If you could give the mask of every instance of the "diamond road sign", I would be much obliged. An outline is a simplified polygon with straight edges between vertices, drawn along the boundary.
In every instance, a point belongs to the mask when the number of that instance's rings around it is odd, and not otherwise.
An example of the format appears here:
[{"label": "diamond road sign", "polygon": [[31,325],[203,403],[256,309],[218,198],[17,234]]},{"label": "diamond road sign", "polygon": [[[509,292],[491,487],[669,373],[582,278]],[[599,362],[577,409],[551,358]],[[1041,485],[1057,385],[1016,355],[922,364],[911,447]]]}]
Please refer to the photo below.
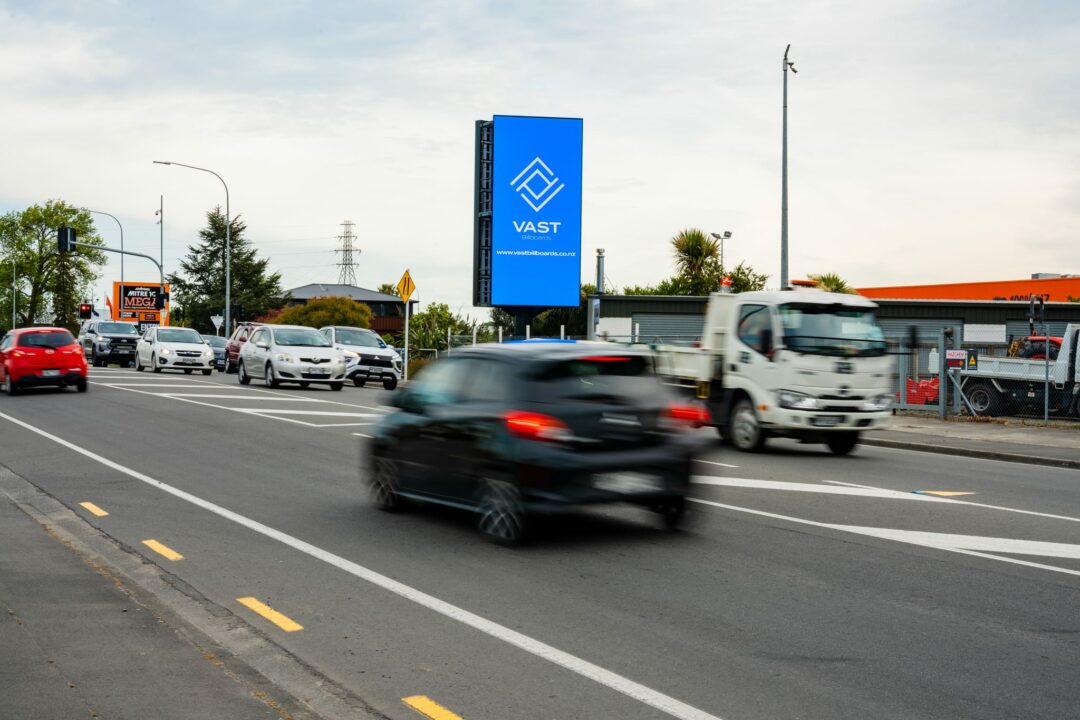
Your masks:
[{"label": "diamond road sign", "polygon": [[415,291],[416,287],[408,270],[406,270],[399,282],[397,286],[397,289],[401,298],[404,303],[408,303],[410,297]]}]

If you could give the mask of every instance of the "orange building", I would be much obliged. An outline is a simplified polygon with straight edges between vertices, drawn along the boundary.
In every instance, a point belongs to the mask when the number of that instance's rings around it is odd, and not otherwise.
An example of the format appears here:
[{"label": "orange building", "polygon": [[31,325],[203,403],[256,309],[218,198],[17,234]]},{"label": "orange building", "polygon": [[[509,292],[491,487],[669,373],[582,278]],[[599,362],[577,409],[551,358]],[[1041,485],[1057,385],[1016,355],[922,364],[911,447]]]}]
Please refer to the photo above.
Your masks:
[{"label": "orange building", "polygon": [[1047,302],[1066,302],[1080,300],[1080,275],[1050,278],[924,285],[861,288],[856,291],[869,298],[880,299],[972,300],[999,300],[1028,301],[1032,296],[1041,297]]}]

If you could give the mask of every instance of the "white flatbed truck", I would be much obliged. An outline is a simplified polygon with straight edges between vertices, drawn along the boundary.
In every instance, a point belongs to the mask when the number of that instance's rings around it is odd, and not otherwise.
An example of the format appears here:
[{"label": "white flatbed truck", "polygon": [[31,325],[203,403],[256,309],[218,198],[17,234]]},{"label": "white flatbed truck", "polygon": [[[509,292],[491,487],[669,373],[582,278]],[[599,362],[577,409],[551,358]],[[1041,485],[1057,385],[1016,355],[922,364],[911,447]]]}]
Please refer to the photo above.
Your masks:
[{"label": "white flatbed truck", "polygon": [[888,426],[895,390],[893,386],[894,361],[875,316],[876,304],[862,296],[824,292],[816,289],[732,293],[710,295],[701,347],[657,346],[657,373],[674,384],[690,387],[706,403],[720,435],[744,451],[759,451],[769,437],[791,437],[807,443],[824,442],[835,454],[847,454],[857,446],[861,433]]}]

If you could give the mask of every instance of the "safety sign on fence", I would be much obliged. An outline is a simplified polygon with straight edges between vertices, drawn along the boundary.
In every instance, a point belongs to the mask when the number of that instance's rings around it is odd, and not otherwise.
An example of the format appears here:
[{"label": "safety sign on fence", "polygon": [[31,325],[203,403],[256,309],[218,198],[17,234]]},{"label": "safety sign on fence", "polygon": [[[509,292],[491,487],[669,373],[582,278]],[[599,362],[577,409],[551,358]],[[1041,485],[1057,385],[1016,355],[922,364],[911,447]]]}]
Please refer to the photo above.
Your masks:
[{"label": "safety sign on fence", "polygon": [[947,369],[963,369],[967,366],[968,352],[965,350],[953,350],[946,350],[945,365]]}]

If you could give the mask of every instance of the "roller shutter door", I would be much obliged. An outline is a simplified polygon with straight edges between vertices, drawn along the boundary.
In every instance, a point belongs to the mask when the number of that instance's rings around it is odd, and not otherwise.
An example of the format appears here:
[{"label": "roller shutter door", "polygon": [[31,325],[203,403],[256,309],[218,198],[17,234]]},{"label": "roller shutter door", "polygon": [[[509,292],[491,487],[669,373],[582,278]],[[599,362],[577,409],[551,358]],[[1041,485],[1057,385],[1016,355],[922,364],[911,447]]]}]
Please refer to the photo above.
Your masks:
[{"label": "roller shutter door", "polygon": [[700,338],[703,332],[705,319],[703,315],[680,314],[634,313],[632,319],[637,328],[639,341],[650,342],[655,338],[678,340],[694,340]]}]

